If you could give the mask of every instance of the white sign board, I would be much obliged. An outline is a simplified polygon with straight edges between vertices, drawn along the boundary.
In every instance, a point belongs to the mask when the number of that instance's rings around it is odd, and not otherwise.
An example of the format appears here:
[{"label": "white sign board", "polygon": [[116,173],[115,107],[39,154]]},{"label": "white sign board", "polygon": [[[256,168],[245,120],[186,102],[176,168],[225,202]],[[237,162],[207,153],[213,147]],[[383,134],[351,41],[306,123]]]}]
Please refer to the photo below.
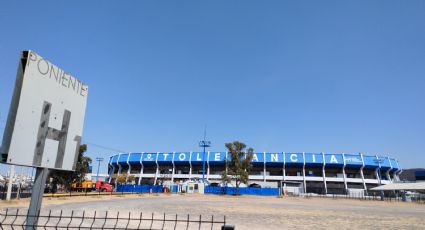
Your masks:
[{"label": "white sign board", "polygon": [[88,92],[88,87],[80,81],[51,63],[32,51],[24,51],[21,57],[7,123],[0,152],[2,153],[3,158],[7,158],[5,163],[11,164],[69,170],[75,170],[82,133]]}]

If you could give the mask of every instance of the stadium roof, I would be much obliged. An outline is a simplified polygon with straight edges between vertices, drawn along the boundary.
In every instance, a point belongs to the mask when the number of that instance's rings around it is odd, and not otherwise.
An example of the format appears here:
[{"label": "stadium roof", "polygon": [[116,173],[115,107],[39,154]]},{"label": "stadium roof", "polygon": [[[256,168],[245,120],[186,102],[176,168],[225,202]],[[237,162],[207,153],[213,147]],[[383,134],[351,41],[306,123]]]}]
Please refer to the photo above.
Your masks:
[{"label": "stadium roof", "polygon": [[423,182],[419,183],[396,183],[388,184],[376,187],[371,189],[372,190],[379,190],[377,191],[386,190],[412,190],[410,191],[417,190],[425,190],[425,183]]}]

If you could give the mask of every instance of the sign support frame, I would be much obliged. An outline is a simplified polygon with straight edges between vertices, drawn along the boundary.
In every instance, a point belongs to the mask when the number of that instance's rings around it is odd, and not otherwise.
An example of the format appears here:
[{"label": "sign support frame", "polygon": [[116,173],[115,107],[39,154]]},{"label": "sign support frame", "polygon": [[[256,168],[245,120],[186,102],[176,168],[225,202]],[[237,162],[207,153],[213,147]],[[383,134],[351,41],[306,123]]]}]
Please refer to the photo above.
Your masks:
[{"label": "sign support frame", "polygon": [[41,206],[46,182],[49,171],[49,169],[47,168],[37,167],[36,170],[36,174],[34,183],[32,191],[30,203],[29,207],[26,221],[25,230],[32,230],[37,228],[38,218],[40,211]]}]

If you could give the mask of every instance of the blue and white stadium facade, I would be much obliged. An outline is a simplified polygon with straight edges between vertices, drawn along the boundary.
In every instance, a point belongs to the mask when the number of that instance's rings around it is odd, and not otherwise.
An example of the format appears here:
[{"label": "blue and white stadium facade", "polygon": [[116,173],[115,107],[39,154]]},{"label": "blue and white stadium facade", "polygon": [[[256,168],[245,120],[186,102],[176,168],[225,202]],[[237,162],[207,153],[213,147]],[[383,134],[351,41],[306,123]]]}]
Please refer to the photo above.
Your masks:
[{"label": "blue and white stadium facade", "polygon": [[[296,153],[267,153],[255,153],[253,158],[249,184],[260,184],[270,182],[284,183],[286,185],[300,186],[305,193],[331,194],[344,194],[350,189],[359,189],[368,190],[381,184],[387,184],[399,180],[398,175],[402,172],[397,160],[386,156],[355,154]],[[192,179],[203,178],[203,152],[176,152],[168,153],[158,152],[156,153],[123,153],[111,156],[109,160],[109,173],[111,179],[113,174],[121,174],[134,175],[136,184],[156,184],[159,177],[174,182],[182,182]],[[226,152],[205,152],[205,178],[210,182],[220,182],[220,174],[225,168],[225,159],[231,156]]]}]

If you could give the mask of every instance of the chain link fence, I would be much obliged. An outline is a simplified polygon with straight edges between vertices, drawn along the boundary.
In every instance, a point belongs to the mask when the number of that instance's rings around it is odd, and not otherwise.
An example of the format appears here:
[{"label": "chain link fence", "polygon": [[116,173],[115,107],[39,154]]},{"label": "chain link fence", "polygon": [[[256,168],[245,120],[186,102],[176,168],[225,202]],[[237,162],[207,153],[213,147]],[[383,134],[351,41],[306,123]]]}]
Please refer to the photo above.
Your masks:
[{"label": "chain link fence", "polygon": [[93,211],[70,211],[58,210],[42,211],[34,217],[38,219],[37,225],[27,225],[28,210],[24,209],[6,209],[0,211],[0,229],[90,229],[126,229],[130,230],[143,229],[212,229],[234,229],[235,226],[227,225],[225,216],[218,218],[213,216],[205,217],[202,216],[178,215],[147,213],[139,213],[131,212],[125,213],[105,211],[101,212]]}]

